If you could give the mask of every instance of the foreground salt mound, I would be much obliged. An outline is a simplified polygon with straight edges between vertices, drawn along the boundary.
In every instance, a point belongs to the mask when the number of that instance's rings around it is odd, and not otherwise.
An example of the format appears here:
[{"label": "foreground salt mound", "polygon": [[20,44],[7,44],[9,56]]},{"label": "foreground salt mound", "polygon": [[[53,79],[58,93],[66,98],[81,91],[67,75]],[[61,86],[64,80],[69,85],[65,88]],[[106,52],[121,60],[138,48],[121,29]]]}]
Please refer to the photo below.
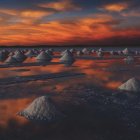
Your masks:
[{"label": "foreground salt mound", "polygon": [[140,81],[135,78],[132,78],[130,79],[119,87],[120,90],[134,92],[139,92],[140,90]]},{"label": "foreground salt mound", "polygon": [[45,96],[41,96],[43,97],[40,97],[36,99],[26,108],[22,111],[17,114],[21,116],[22,116],[30,120],[39,121],[43,121],[50,122],[55,121],[62,118],[63,116],[63,114],[57,110],[55,106],[52,102],[51,99]]}]

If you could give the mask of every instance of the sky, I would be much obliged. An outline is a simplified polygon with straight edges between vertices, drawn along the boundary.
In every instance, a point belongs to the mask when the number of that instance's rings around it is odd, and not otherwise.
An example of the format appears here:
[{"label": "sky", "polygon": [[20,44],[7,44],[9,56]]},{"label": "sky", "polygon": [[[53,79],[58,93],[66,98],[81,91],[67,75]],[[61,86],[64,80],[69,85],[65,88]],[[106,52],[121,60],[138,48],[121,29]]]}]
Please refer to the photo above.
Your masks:
[{"label": "sky", "polygon": [[34,45],[132,45],[140,45],[140,0],[0,0],[0,45],[10,46],[17,45],[25,45],[23,46]]}]

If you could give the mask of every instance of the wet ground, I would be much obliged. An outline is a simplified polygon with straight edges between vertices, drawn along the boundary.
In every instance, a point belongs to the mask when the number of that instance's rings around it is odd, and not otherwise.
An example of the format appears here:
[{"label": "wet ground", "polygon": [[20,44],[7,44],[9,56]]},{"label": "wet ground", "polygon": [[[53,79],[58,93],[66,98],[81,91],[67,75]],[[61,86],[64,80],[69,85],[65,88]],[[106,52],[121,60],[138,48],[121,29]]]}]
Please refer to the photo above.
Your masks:
[{"label": "wet ground", "polygon": [[[13,76],[25,76],[41,74],[45,74],[63,72],[81,72],[86,74],[84,76],[72,77],[68,77],[57,79],[52,79],[43,81],[39,80],[40,81],[22,83],[7,85],[0,85],[0,140],[72,140],[140,140],[140,120],[139,122],[140,115],[140,95],[137,93],[126,93],[118,91],[117,89],[122,83],[130,78],[135,77],[140,78],[140,61],[138,57],[135,63],[128,65],[123,62],[122,58],[118,59],[96,60],[84,59],[79,59],[70,67],[66,67],[62,64],[42,66],[15,67],[5,68],[0,68],[0,78],[7,78]],[[54,101],[59,110],[60,110],[67,116],[59,122],[48,124],[41,124],[34,122],[30,122],[22,117],[16,115],[17,112],[23,109],[27,106],[37,97],[41,96],[43,95],[47,95],[51,97]],[[26,60],[26,62],[34,62],[34,58]],[[54,58],[52,62],[59,62],[58,58]]]}]

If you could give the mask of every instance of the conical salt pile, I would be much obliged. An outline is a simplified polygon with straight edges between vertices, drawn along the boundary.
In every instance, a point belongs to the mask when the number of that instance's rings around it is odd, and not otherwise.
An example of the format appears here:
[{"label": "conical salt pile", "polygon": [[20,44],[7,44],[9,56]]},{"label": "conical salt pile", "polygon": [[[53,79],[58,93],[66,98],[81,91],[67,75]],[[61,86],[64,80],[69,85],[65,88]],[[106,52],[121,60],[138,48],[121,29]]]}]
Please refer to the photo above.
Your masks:
[{"label": "conical salt pile", "polygon": [[67,52],[71,52],[67,49],[63,51],[62,51],[60,55],[62,56]]},{"label": "conical salt pile", "polygon": [[99,52],[103,52],[103,49],[101,48],[97,51]]},{"label": "conical salt pile", "polygon": [[81,50],[80,50],[79,51],[78,50],[76,54],[78,55],[76,56],[81,56],[83,54]]},{"label": "conical salt pile", "polygon": [[98,52],[97,53],[98,58],[99,57],[103,57],[103,53],[100,51]]},{"label": "conical salt pile", "polygon": [[73,48],[71,49],[70,50],[71,53],[75,53],[77,51]]},{"label": "conical salt pile", "polygon": [[64,55],[60,58],[60,62],[68,66],[72,65],[73,64],[75,60],[72,53],[70,51],[66,51]]},{"label": "conical salt pile", "polygon": [[130,79],[119,87],[120,90],[134,92],[139,92],[140,90],[140,81],[135,78],[132,78]]},{"label": "conical salt pile", "polygon": [[110,54],[113,55],[116,53],[114,51],[110,51]]},{"label": "conical salt pile", "polygon": [[20,51],[18,51],[15,53],[16,54],[12,56],[19,62],[23,62],[26,58],[26,56]]},{"label": "conical salt pile", "polygon": [[90,51],[86,48],[85,47],[82,51],[83,54],[88,55],[90,54]]},{"label": "conical salt pile", "polygon": [[25,55],[28,57],[34,57],[35,55],[36,54],[32,51],[34,50],[29,50]]},{"label": "conical salt pile", "polygon": [[140,53],[137,51],[135,51],[135,55],[138,55]]},{"label": "conical salt pile", "polygon": [[6,59],[5,63],[10,64],[14,64],[18,63],[16,59],[14,57],[10,56]]},{"label": "conical salt pile", "polygon": [[118,51],[118,55],[121,55],[123,53],[120,51]]},{"label": "conical salt pile", "polygon": [[14,54],[14,52],[10,52],[8,56],[13,56]]},{"label": "conical salt pile", "polygon": [[95,53],[95,50],[93,48],[91,52],[94,53]]},{"label": "conical salt pile", "polygon": [[122,51],[124,55],[129,55],[130,54],[130,50],[127,48]]},{"label": "conical salt pile", "polygon": [[50,62],[52,58],[51,57],[51,56],[43,51],[36,57],[37,61],[42,62]]},{"label": "conical salt pile", "polygon": [[22,111],[19,112],[18,115],[22,116],[30,120],[39,121],[43,121],[50,122],[55,121],[62,118],[64,115],[56,109],[55,105],[53,103],[50,98],[46,97],[47,96],[43,96],[41,97],[40,97],[36,99],[26,108]]},{"label": "conical salt pile", "polygon": [[49,50],[47,50],[44,52],[51,56],[52,54],[53,56],[53,51]]}]

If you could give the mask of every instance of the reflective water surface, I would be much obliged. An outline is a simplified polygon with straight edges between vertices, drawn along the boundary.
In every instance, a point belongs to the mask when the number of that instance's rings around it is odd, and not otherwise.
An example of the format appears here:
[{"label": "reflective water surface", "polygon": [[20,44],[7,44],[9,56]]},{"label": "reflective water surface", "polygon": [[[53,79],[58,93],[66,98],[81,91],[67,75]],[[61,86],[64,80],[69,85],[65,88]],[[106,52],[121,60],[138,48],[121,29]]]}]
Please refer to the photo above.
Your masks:
[{"label": "reflective water surface", "polygon": [[[89,140],[94,138],[95,140],[106,139],[99,136],[104,132],[92,131],[102,127],[101,131],[107,128],[103,126],[106,125],[104,121],[101,123],[90,121],[94,118],[90,118],[93,113],[96,119],[99,118],[92,112],[91,114],[86,110],[83,105],[78,113],[75,106],[73,110],[73,103],[76,104],[76,98],[70,97],[70,92],[65,96],[64,90],[69,91],[74,93],[71,94],[75,94],[75,92],[80,92],[80,90],[84,85],[92,87],[96,86],[103,90],[107,89],[112,90],[116,90],[122,83],[130,78],[135,77],[140,78],[140,60],[137,58],[136,62],[127,66],[122,59],[98,60],[90,60],[78,59],[71,67],[66,67],[62,64],[51,65],[43,66],[21,67],[5,68],[0,68],[0,78],[3,78],[15,76],[21,76],[41,74],[61,72],[65,71],[74,72],[82,72],[86,74],[85,76],[71,77],[58,79],[54,79],[43,81],[30,82],[26,83],[9,85],[1,85],[0,88],[0,139],[10,140],[31,139],[40,139],[44,140],[59,139],[85,139]],[[44,95],[48,95],[53,96],[56,103],[62,110],[67,110],[68,114],[71,116],[70,120],[64,120],[64,122],[53,124],[43,125],[28,121],[22,117],[17,116],[17,112],[23,109],[33,101],[37,97],[41,96]],[[117,134],[116,130],[114,134],[106,135],[106,137],[111,139]],[[34,58],[30,58],[25,61],[28,62],[34,62]],[[26,71],[15,71],[18,69],[29,69]],[[56,57],[52,62],[60,62]],[[127,131],[124,130],[124,136],[127,136]],[[88,115],[86,116],[85,113],[89,113]],[[71,114],[76,114],[72,117]],[[83,111],[84,115],[80,113]],[[86,133],[82,135],[83,131]],[[71,112],[69,114],[68,110]],[[90,125],[93,123],[95,125]],[[110,120],[111,123],[113,120]],[[77,117],[81,116],[81,118]]]}]

